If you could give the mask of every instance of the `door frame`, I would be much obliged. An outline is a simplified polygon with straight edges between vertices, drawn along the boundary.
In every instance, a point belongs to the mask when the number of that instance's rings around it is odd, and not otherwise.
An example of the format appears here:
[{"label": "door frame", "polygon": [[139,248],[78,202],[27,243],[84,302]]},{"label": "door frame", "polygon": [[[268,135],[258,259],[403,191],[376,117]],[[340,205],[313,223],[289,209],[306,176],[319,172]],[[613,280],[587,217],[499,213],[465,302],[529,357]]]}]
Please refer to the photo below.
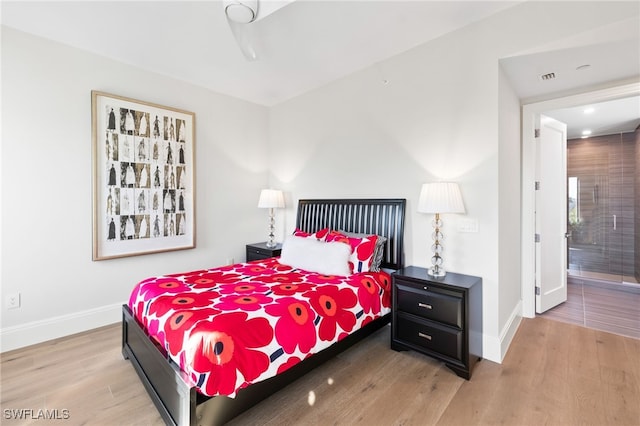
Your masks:
[{"label": "door frame", "polygon": [[521,192],[522,196],[521,203],[521,255],[522,317],[535,318],[535,254],[536,250],[535,235],[535,178],[536,164],[535,137],[536,117],[549,110],[571,107],[618,99],[640,94],[640,81],[573,95],[523,105],[521,119],[521,154]]}]

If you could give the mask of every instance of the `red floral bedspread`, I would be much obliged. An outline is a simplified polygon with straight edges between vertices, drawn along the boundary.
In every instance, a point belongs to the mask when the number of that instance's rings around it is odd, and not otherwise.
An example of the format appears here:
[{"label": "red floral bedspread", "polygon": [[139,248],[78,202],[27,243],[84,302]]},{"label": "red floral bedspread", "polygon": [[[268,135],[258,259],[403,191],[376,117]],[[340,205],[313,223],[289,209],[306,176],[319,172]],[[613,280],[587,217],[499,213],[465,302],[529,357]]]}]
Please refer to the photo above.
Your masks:
[{"label": "red floral bedspread", "polygon": [[139,283],[131,294],[129,305],[135,317],[181,369],[188,374],[203,394],[211,396],[220,395],[235,396],[236,392],[252,383],[260,382],[286,370],[310,355],[318,352],[377,318],[390,312],[390,276],[384,272],[358,273],[347,277],[319,275],[280,264],[275,257],[265,260],[185,273],[149,278]]}]

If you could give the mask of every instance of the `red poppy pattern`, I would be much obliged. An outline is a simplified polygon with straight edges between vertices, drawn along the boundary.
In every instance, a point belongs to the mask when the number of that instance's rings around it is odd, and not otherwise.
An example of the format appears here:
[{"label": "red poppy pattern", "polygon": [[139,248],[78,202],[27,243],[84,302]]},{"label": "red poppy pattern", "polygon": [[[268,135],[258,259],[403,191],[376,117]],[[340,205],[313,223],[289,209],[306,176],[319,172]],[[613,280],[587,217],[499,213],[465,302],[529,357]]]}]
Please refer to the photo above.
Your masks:
[{"label": "red poppy pattern", "polygon": [[135,287],[129,300],[129,306],[140,324],[144,326],[147,333],[163,347],[167,354],[196,384],[201,393],[209,396],[224,395],[232,397],[242,388],[267,379],[286,370],[300,361],[324,349],[375,319],[390,312],[390,276],[385,272],[357,273],[347,277],[335,277],[311,273],[280,264],[276,257],[258,261],[145,279]]},{"label": "red poppy pattern", "polygon": [[378,236],[372,235],[363,238],[349,237],[337,231],[331,231],[326,238],[326,242],[337,241],[342,242],[350,245],[352,252],[349,261],[349,265],[352,272],[368,272],[374,259],[375,248]]},{"label": "red poppy pattern", "polygon": [[327,236],[330,232],[331,230],[328,228],[324,228],[319,230],[314,233],[310,233],[297,229],[294,231],[293,235],[301,237],[310,238],[314,238],[318,240],[319,241],[325,241]]}]

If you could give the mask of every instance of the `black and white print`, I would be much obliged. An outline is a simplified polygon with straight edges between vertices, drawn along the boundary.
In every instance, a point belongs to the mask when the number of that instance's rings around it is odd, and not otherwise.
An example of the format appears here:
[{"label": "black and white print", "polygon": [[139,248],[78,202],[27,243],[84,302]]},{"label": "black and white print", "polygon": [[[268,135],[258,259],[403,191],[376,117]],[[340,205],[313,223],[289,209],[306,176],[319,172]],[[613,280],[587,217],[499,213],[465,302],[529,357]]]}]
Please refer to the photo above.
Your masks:
[{"label": "black and white print", "polygon": [[193,156],[194,114],[98,92],[92,92],[95,161],[94,198],[94,240],[94,260],[194,247],[193,196],[194,192],[193,169]]}]

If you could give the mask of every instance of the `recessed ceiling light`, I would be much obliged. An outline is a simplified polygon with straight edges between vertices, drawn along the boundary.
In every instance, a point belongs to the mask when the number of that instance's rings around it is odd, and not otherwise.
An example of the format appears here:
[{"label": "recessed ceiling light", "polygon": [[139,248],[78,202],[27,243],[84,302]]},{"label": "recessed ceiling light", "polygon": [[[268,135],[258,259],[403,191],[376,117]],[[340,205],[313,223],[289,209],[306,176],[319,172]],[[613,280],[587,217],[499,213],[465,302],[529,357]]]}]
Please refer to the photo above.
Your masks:
[{"label": "recessed ceiling light", "polygon": [[582,135],[584,136],[588,136],[592,134],[592,131],[588,129],[586,129],[582,131]]},{"label": "recessed ceiling light", "polygon": [[576,70],[584,70],[590,67],[592,65],[588,64],[584,64],[582,65],[581,65],[577,67],[576,66]]},{"label": "recessed ceiling light", "polygon": [[588,107],[590,108],[586,108],[583,110],[584,114],[591,114],[596,110],[592,107]]}]

